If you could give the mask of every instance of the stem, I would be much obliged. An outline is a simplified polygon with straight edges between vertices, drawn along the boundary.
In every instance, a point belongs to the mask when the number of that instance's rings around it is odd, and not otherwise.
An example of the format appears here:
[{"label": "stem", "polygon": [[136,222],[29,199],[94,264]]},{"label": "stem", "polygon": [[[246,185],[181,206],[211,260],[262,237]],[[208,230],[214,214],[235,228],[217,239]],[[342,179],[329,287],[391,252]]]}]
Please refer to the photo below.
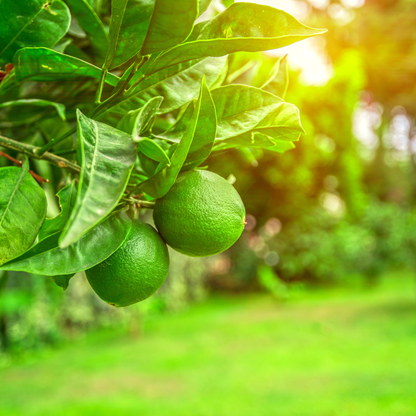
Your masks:
[{"label": "stem", "polygon": [[79,165],[66,159],[51,153],[47,152],[40,156],[34,152],[39,148],[35,146],[28,144],[19,142],[14,140],[0,135],[0,147],[4,147],[27,155],[33,158],[38,159],[44,160],[48,162],[56,165],[62,168],[73,170],[75,172],[79,173],[81,169]]},{"label": "stem", "polygon": [[139,200],[132,198],[126,197],[121,199],[124,201],[129,202],[134,204],[137,205],[138,208],[149,209],[154,209],[155,203],[156,202],[143,200]]},{"label": "stem", "polygon": [[42,147],[36,147],[36,149],[34,152],[39,158],[43,157],[44,153],[46,152],[55,145],[61,142],[76,132],[76,126],[75,126],[57,139],[53,139]]},{"label": "stem", "polygon": [[[0,152],[0,156],[2,156],[6,158],[14,163],[20,167],[22,167],[23,163],[22,161],[16,159],[5,153],[1,151]],[[44,178],[43,178],[31,170],[29,170],[29,172],[34,179],[39,183],[41,183],[45,182],[49,183],[49,180]]]},{"label": "stem", "polygon": [[108,72],[108,69],[103,69],[101,73],[101,75],[98,89],[96,93],[96,96],[95,103],[98,104],[101,102],[101,97],[105,81],[106,76]]}]

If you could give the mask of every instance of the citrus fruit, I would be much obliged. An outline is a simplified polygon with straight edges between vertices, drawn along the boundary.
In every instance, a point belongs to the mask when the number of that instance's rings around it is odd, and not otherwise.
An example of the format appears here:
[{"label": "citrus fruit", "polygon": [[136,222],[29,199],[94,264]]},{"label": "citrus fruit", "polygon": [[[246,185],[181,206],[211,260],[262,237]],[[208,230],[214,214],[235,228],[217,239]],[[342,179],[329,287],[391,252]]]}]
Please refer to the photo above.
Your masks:
[{"label": "citrus fruit", "polygon": [[154,212],[154,222],[165,242],[175,250],[185,255],[198,257],[207,256],[219,253],[225,250],[235,243],[243,231],[245,222],[245,208],[239,195],[232,185],[223,178],[212,172],[201,170],[192,170],[179,175],[175,183],[166,195],[156,201]]},{"label": "citrus fruit", "polygon": [[126,240],[120,248],[104,261],[85,272],[91,286],[101,299],[114,306],[127,306],[146,299],[158,290],[164,282],[167,276],[169,267],[169,257],[166,245],[156,230],[151,226],[142,222],[141,220],[135,219],[132,224],[132,228]]}]

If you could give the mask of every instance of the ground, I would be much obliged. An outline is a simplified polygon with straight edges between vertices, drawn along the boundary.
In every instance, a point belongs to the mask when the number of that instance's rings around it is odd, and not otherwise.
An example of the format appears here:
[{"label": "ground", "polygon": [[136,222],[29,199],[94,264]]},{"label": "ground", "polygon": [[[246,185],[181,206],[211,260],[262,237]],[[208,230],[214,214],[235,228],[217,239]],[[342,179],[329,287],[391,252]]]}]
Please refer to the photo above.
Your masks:
[{"label": "ground", "polygon": [[195,416],[410,416],[416,415],[416,279],[412,276],[390,276],[379,288],[363,290],[335,290],[303,293],[282,304],[266,294],[240,297],[215,297],[206,302],[179,313],[148,318],[143,336],[133,338],[121,328],[98,333],[42,356],[16,363],[0,371],[0,414],[6,416],[82,416],[86,415]]}]

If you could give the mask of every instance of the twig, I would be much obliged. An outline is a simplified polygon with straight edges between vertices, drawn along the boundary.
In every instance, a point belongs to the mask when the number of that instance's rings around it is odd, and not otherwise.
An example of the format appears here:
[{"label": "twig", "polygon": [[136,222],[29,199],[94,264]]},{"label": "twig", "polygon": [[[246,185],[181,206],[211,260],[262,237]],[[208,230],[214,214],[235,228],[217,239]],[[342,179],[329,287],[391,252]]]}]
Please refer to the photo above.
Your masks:
[{"label": "twig", "polygon": [[[23,162],[14,158],[7,154],[1,151],[0,152],[0,156],[2,156],[6,158],[16,164],[20,167],[23,165]],[[29,170],[29,172],[32,176],[38,183],[42,183],[44,182],[49,183],[50,181],[40,176],[31,170]]]},{"label": "twig", "polygon": [[80,166],[75,163],[64,158],[48,152],[46,152],[41,156],[36,155],[34,150],[39,148],[38,147],[25,143],[19,142],[9,138],[0,135],[0,147],[8,148],[27,155],[30,157],[38,159],[43,160],[56,165],[62,168],[69,169],[75,172],[79,173],[81,170]]}]

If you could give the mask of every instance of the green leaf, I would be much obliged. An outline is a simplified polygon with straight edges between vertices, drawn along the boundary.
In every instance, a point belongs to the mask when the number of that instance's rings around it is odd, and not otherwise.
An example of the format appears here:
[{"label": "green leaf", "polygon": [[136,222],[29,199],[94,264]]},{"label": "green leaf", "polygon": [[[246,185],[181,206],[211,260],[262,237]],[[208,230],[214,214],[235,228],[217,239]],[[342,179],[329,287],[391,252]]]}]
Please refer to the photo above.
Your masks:
[{"label": "green leaf", "polygon": [[62,275],[52,276],[52,278],[56,284],[58,286],[65,290],[68,288],[70,279],[75,275],[72,273],[67,275]]},{"label": "green leaf", "polygon": [[234,137],[229,139],[222,142],[212,150],[217,151],[233,148],[262,148],[268,151],[283,153],[296,147],[294,145],[291,141],[286,141],[276,140],[271,137],[259,132],[251,132],[243,135]]},{"label": "green leaf", "polygon": [[[260,89],[243,85],[229,85],[211,90],[212,97],[216,110],[218,127],[216,141],[222,140],[252,131],[260,122],[284,104],[283,100],[275,96]],[[183,134],[192,115],[192,109],[189,105],[183,116],[173,128],[167,132],[156,136],[166,140],[179,141]]]},{"label": "green leaf", "polygon": [[118,124],[117,129],[121,130],[131,135],[133,141],[137,142],[141,140],[140,136],[150,128],[152,122],[154,117],[160,106],[163,100],[163,97],[158,97],[158,96],[151,99],[142,107],[136,110],[132,110],[125,114]]},{"label": "green leaf", "polygon": [[185,162],[197,129],[200,115],[201,113],[201,104],[208,99],[207,95],[208,89],[206,85],[205,78],[203,78],[199,98],[187,127],[180,142],[172,156],[170,165],[167,165],[152,177],[141,184],[140,189],[149,195],[154,198],[161,198],[166,194],[175,182],[178,175],[182,167]]},{"label": "green leaf", "polygon": [[23,253],[32,245],[45,218],[47,205],[45,195],[42,189],[28,172],[29,166],[27,159],[21,168],[15,167],[0,168],[0,264],[1,264]]},{"label": "green leaf", "polygon": [[108,49],[109,43],[108,35],[103,24],[87,0],[66,0],[66,1],[79,24],[87,35],[95,52],[101,57],[105,57]]},{"label": "green leaf", "polygon": [[255,130],[261,133],[269,136],[273,138],[273,140],[292,141],[298,140],[301,134],[305,132],[301,124],[299,109],[295,105],[288,103],[284,103],[283,105],[273,111],[256,126]]},{"label": "green leaf", "polygon": [[216,136],[217,122],[216,112],[214,103],[208,88],[204,82],[202,88],[203,90],[198,121],[194,136],[186,161],[181,170],[189,170],[198,166],[206,160],[211,153]]},{"label": "green leaf", "polygon": [[325,29],[316,29],[305,26],[288,13],[268,6],[248,3],[235,3],[202,27],[198,26],[198,36],[191,41],[183,43],[161,54],[147,72],[149,74],[171,65],[208,56],[221,56],[240,51],[254,52],[280,48],[315,35],[326,33]]},{"label": "green leaf", "polygon": [[165,0],[156,0],[148,31],[141,50],[141,55],[146,55],[165,50],[181,43],[188,37],[192,30],[194,22],[198,15],[198,0],[183,0],[179,1]]},{"label": "green leaf", "polygon": [[58,242],[60,236],[59,232],[43,240],[21,256],[1,266],[1,270],[20,271],[49,276],[66,275],[73,274],[88,269],[105,260],[121,246],[130,232],[131,222],[123,212],[109,217],[103,222],[91,230],[76,242],[64,248],[60,248]]},{"label": "green leaf", "polygon": [[212,1],[213,0],[199,0],[199,9],[198,16],[199,16],[205,12],[208,8]]},{"label": "green leaf", "polygon": [[[22,99],[20,100],[5,102],[0,104],[0,109],[5,107],[8,111],[0,116],[0,127],[9,127],[32,123],[43,118],[48,113],[50,109],[55,109],[57,113],[62,120],[66,120],[65,113],[65,106],[62,104],[40,99]],[[47,108],[43,111],[41,110]]]},{"label": "green leaf", "polygon": [[72,210],[75,203],[76,195],[76,189],[73,180],[71,183],[60,190],[57,194],[59,199],[59,203],[61,208],[61,212],[57,216],[53,218],[47,218],[41,228],[39,234],[39,242],[50,236],[58,232],[63,230]]},{"label": "green leaf", "polygon": [[[14,58],[14,62],[17,81],[22,81],[26,79],[30,79],[36,81],[47,81],[70,80],[79,77],[87,77],[96,79],[100,79],[101,75],[101,69],[89,63],[77,58],[57,52],[53,50],[45,48],[25,48],[18,51]],[[106,78],[106,82],[112,86],[116,86],[120,78],[108,72]]]},{"label": "green leaf", "polygon": [[284,99],[286,95],[289,83],[289,75],[288,70],[287,55],[283,55],[276,63],[271,70],[267,80],[261,87],[263,89],[280,97]]},{"label": "green leaf", "polygon": [[77,137],[82,168],[80,176],[76,202],[68,222],[61,236],[59,247],[63,248],[73,243],[103,220],[116,206],[126,187],[136,158],[135,144],[128,134],[102,123],[90,119],[77,110]]},{"label": "green leaf", "polygon": [[43,0],[33,0],[29,1],[21,0],[0,1],[0,15],[2,19],[2,23],[0,26],[0,64],[11,62],[16,51],[21,48],[31,46],[36,46],[53,47],[66,33],[70,24],[70,14],[68,8],[65,3],[59,0],[55,0],[47,2]]},{"label": "green leaf", "polygon": [[252,131],[243,133],[233,137],[229,137],[223,140],[217,140],[215,150],[221,150],[238,147],[260,147],[268,150],[282,153],[295,147],[291,142],[299,140],[300,135],[305,132],[300,121],[300,117],[298,108],[292,104],[288,103],[284,103],[266,116],[258,124]]},{"label": "green leaf", "polygon": [[[268,143],[271,147],[271,143],[260,136],[252,136],[257,132],[269,137],[276,143],[276,141],[296,141],[304,131],[300,121],[299,109],[292,104],[286,103],[280,98],[257,88],[241,85],[230,85],[215,89],[211,91],[216,110],[218,127],[215,143],[215,151],[233,147],[264,147]],[[170,131],[154,136],[172,142],[179,142],[192,115],[193,109],[189,106],[179,121]],[[293,145],[281,145],[285,148],[293,148]]]},{"label": "green leaf", "polygon": [[180,107],[198,97],[202,76],[205,75],[208,87],[212,86],[222,74],[222,70],[226,64],[226,57],[222,58],[208,58],[201,61],[192,61],[167,68],[154,74],[142,82],[125,101],[112,108],[113,113],[124,114],[130,110],[142,107],[147,102],[151,99],[158,96],[163,96],[164,98],[159,110],[159,114],[170,112]]},{"label": "green leaf", "polygon": [[156,142],[148,138],[144,138],[138,142],[138,150],[142,152],[146,156],[153,160],[166,164],[170,164],[170,160],[166,153]]},{"label": "green leaf", "polygon": [[60,53],[64,53],[67,47],[71,44],[72,44],[73,40],[72,38],[63,38],[51,49],[53,50]]},{"label": "green leaf", "polygon": [[139,52],[145,38],[150,22],[155,2],[155,0],[112,0],[111,16],[109,37],[110,41],[109,47],[104,66],[104,69],[111,69],[119,66],[126,62]]}]

